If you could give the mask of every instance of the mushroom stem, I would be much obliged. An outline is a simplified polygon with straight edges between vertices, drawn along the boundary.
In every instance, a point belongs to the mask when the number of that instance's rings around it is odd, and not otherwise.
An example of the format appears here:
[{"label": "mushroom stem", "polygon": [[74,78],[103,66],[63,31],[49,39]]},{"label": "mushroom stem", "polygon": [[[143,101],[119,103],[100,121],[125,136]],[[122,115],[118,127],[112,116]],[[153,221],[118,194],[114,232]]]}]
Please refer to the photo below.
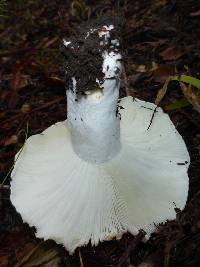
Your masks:
[{"label": "mushroom stem", "polygon": [[[113,158],[120,150],[120,123],[117,110],[117,103],[119,95],[120,81],[120,76],[122,67],[121,60],[122,56],[119,50],[119,40],[115,38],[118,34],[117,27],[111,24],[103,25],[105,24],[91,28],[86,27],[79,41],[64,41],[64,46],[67,53],[67,58],[66,75],[68,83],[67,93],[68,109],[68,126],[70,130],[72,145],[75,152],[80,158],[86,161],[94,163],[103,163]],[[80,53],[81,60],[77,59]]]},{"label": "mushroom stem", "polygon": [[85,96],[81,96],[79,100],[76,99],[76,94],[71,90],[67,90],[68,110],[68,125],[70,129],[73,149],[78,156],[84,160],[95,163],[100,163],[105,162],[114,157],[120,151],[120,126],[119,119],[117,115],[117,103],[119,92],[119,88],[120,84],[118,79],[106,79],[102,85],[102,88],[94,91],[87,91]]}]

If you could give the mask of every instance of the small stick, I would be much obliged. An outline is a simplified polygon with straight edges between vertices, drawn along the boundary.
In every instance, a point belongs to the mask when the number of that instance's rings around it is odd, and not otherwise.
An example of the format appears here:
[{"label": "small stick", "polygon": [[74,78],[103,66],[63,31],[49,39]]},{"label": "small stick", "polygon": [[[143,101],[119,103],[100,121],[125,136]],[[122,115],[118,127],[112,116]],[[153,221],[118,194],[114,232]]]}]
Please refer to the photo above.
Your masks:
[{"label": "small stick", "polygon": [[162,88],[158,91],[155,102],[156,105],[159,105],[160,101],[161,102],[165,95],[167,91],[168,85],[171,80],[171,77],[169,77],[165,82]]},{"label": "small stick", "polygon": [[84,267],[83,261],[80,248],[78,249],[79,253],[79,257],[80,263],[80,267]]},{"label": "small stick", "polygon": [[156,111],[156,109],[159,107],[156,107],[153,112],[152,116],[150,120],[149,127],[148,125],[147,132],[149,130],[152,124]]}]

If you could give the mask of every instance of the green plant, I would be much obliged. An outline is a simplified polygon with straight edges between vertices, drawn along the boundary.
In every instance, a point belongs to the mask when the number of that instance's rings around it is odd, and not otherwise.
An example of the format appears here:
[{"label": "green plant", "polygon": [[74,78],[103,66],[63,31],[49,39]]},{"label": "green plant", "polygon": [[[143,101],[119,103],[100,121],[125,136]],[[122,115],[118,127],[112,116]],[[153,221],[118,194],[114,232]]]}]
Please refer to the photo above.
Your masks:
[{"label": "green plant", "polygon": [[200,90],[200,80],[191,76],[185,75],[174,75],[176,76],[172,76],[171,79],[171,80],[175,80],[181,82],[189,84],[190,86],[194,86],[196,88]]}]

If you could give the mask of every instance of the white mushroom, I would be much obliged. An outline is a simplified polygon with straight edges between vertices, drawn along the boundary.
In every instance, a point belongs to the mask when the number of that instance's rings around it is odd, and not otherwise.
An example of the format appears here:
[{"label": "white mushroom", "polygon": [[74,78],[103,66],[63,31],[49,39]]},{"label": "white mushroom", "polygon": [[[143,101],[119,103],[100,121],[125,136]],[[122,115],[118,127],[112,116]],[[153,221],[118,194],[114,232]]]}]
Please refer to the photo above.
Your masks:
[{"label": "white mushroom", "polygon": [[[77,84],[76,77],[72,77],[72,88],[67,90],[68,110],[68,119],[51,126],[42,133],[29,137],[19,157],[12,173],[11,190],[11,200],[25,222],[37,229],[36,236],[45,239],[53,239],[57,242],[63,244],[71,254],[77,247],[87,244],[90,240],[93,245],[97,245],[99,241],[108,240],[120,236],[127,231],[136,235],[139,229],[143,229],[149,234],[155,229],[155,225],[170,219],[174,219],[176,215],[174,208],[177,207],[183,209],[187,200],[188,188],[188,178],[187,171],[190,159],[186,146],[182,138],[175,128],[168,115],[153,104],[130,97],[123,98],[120,102],[120,116],[116,116],[120,83],[119,79],[121,70],[121,55],[119,50],[110,50],[102,52],[103,62],[104,81],[97,90],[87,90],[84,96],[79,95],[77,102]],[[107,38],[112,38],[112,34],[106,34]],[[107,27],[112,32],[114,27]],[[67,46],[71,46],[68,41]],[[99,80],[97,76],[97,85]]]}]

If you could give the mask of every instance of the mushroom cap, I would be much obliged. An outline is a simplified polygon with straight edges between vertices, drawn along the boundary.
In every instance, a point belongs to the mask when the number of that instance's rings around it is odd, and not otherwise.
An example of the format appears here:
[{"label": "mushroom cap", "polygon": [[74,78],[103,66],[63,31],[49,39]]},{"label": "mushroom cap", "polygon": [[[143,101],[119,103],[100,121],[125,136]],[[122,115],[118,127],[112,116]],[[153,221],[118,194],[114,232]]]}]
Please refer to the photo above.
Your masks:
[{"label": "mushroom cap", "polygon": [[[176,215],[174,208],[184,209],[188,193],[188,176],[187,172],[190,159],[186,146],[182,138],[175,128],[168,115],[158,108],[153,104],[129,97],[124,97],[120,103],[121,122],[120,126],[121,134],[121,150],[115,157],[106,163],[94,164],[84,161],[77,156],[73,150],[66,121],[57,123],[46,129],[43,133],[32,136],[28,139],[23,150],[19,156],[12,173],[11,190],[11,201],[21,215],[24,221],[37,228],[36,236],[45,239],[53,239],[67,248],[70,253],[74,252],[75,248],[87,244],[90,240],[93,245],[97,245],[99,241],[108,240],[114,237],[118,237],[127,231],[136,234],[139,229],[143,229],[149,234],[155,229],[155,225],[170,219],[174,219]],[[154,112],[154,116],[150,128],[149,125]]]}]

